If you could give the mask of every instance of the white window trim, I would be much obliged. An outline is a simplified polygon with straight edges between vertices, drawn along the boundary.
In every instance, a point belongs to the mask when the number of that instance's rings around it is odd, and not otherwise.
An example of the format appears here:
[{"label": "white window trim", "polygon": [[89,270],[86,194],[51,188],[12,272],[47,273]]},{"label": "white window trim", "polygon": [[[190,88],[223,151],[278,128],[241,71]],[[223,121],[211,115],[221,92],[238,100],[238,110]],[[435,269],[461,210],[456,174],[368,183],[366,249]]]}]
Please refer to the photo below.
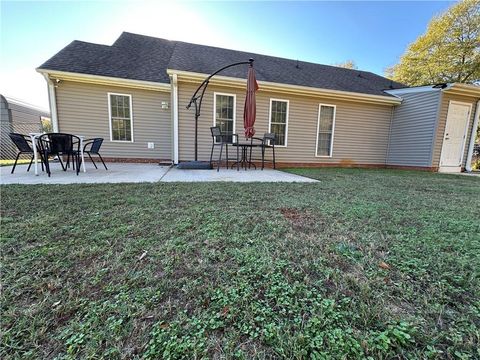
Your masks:
[{"label": "white window trim", "polygon": [[[134,142],[133,121],[134,115],[133,117],[132,96],[131,94],[113,93],[109,92],[107,93],[108,103],[108,110],[109,120],[108,118],[109,123],[110,139],[111,142],[128,143],[132,143]],[[113,140],[112,127],[111,105],[111,95],[124,96],[128,96],[129,98],[130,115],[131,133],[131,140]]]},{"label": "white window trim", "polygon": [[[213,111],[213,126],[216,126],[216,96],[218,95],[225,96],[229,96],[233,97],[234,101],[233,102],[233,134],[236,134],[236,94],[218,92],[214,92]],[[232,137],[232,141],[234,138],[236,137]]]},{"label": "white window trim", "polygon": [[284,148],[282,147],[287,147],[288,139],[288,132],[289,112],[289,100],[273,98],[270,98],[269,120],[269,133],[272,133],[271,127],[272,121],[271,122],[272,109],[272,105],[273,101],[284,102],[288,103],[287,104],[286,113],[285,134],[285,144],[283,145],[279,145],[275,144],[275,147],[279,147]]},{"label": "white window trim", "polygon": [[[320,103],[319,106],[318,111],[318,115],[316,137],[316,141],[315,156],[321,158],[332,158],[333,154],[334,133],[335,131],[336,109],[336,105],[330,104]],[[321,107],[323,106],[334,107],[333,113],[332,130],[331,139],[330,150],[329,155],[318,155],[318,149],[319,131],[320,119]]]}]

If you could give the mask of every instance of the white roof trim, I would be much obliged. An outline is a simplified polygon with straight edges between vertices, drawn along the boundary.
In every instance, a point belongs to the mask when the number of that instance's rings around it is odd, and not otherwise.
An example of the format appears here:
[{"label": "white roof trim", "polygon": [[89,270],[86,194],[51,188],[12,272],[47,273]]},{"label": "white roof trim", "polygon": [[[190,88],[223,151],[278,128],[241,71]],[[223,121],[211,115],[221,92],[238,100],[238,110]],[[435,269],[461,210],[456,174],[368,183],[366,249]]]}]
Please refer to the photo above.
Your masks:
[{"label": "white roof trim", "polygon": [[386,90],[384,91],[393,95],[400,94],[398,95],[409,93],[428,92],[439,91],[458,94],[458,95],[475,96],[480,97],[480,86],[473,85],[469,84],[457,83],[447,83],[445,88],[438,87],[434,87],[435,85],[420,86],[416,87],[398,89]]},{"label": "white roof trim", "polygon": [[44,69],[38,69],[37,67],[36,71],[42,74],[45,74],[54,79],[57,78],[61,80],[68,80],[73,81],[106,85],[128,87],[159,91],[164,91],[171,92],[171,83],[163,83],[139,80],[118,78],[119,77],[111,77],[96,75],[68,72]]},{"label": "white roof trim", "polygon": [[46,114],[50,115],[50,111],[48,109],[26,102],[25,101],[4,95],[5,100],[9,103],[32,109]]},{"label": "white roof trim", "polygon": [[448,86],[444,89],[442,91],[453,94],[468,96],[480,97],[480,86],[473,85],[469,84],[457,83],[451,83],[453,84],[448,84]]},{"label": "white roof trim", "polygon": [[399,94],[399,95],[407,93],[429,92],[434,91],[440,91],[443,89],[439,88],[433,88],[434,85],[429,85],[427,86],[423,86],[407,88],[396,89],[386,90],[384,91],[392,95],[396,95]]},{"label": "white roof trim", "polygon": [[[392,105],[397,105],[401,103],[401,99],[397,96],[392,97],[379,95],[374,95],[355,92],[351,92],[295,85],[286,84],[263,81],[258,81],[260,91],[265,90],[287,93],[288,94],[300,94],[306,96],[310,96],[314,97],[325,96],[351,101],[374,103],[380,103]],[[246,82],[246,79],[217,75],[209,81],[211,82],[209,83],[221,86],[234,87],[245,86]],[[176,74],[181,77],[183,81],[188,81],[197,82],[203,80],[209,75],[207,74],[185,71],[171,69],[167,69],[167,74],[171,75]]]}]

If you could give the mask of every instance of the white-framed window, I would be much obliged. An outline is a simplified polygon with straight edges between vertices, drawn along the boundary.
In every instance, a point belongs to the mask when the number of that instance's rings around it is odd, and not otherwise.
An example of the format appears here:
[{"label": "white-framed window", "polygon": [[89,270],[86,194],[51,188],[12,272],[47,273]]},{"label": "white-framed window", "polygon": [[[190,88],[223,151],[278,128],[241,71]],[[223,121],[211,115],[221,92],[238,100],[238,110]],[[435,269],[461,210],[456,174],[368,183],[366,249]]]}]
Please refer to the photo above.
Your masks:
[{"label": "white-framed window", "polygon": [[316,154],[317,157],[332,157],[333,149],[334,132],[335,124],[336,106],[327,104],[319,104],[319,109],[317,129]]},{"label": "white-framed window", "polygon": [[236,94],[219,93],[215,92],[214,95],[214,117],[213,122],[214,126],[219,126],[222,132],[226,134],[228,141],[232,141],[232,136],[235,132],[236,112]]},{"label": "white-framed window", "polygon": [[133,142],[133,125],[132,102],[132,96],[128,94],[108,93],[109,126],[110,126],[110,141],[127,142]]},{"label": "white-framed window", "polygon": [[287,145],[288,126],[289,106],[289,100],[273,99],[273,97],[270,101],[269,128],[269,133],[275,133],[276,137],[275,146],[286,147]]}]

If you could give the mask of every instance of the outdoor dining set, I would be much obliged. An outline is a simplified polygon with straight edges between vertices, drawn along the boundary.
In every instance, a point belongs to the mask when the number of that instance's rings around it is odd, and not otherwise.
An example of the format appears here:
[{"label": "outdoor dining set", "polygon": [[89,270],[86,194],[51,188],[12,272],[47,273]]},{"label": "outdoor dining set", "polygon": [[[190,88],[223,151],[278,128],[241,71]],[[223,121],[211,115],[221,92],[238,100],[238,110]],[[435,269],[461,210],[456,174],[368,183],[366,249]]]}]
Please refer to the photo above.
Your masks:
[{"label": "outdoor dining set", "polygon": [[[239,137],[238,134],[233,134],[222,131],[218,125],[210,128],[212,139],[212,144],[210,158],[210,164],[212,164],[215,147],[220,147],[217,163],[217,171],[219,171],[222,162],[223,150],[225,147],[225,158],[226,168],[229,169],[229,160],[236,160],[231,166],[232,169],[235,165],[238,171],[241,168],[245,169],[253,167],[256,169],[256,164],[252,161],[257,160],[261,160],[261,169],[264,169],[266,161],[272,162],[274,170],[276,168],[275,157],[275,142],[276,138],[275,133],[265,133],[262,138],[252,136],[244,142],[239,141]],[[236,147],[236,158],[229,158],[228,148],[229,146]],[[261,159],[252,159],[252,149],[259,149],[261,153]],[[265,155],[267,150],[272,150],[272,160],[266,160]]]},{"label": "outdoor dining set", "polygon": [[62,170],[65,171],[71,167],[78,176],[81,166],[84,173],[86,171],[84,154],[87,154],[95,167],[97,167],[92,157],[93,154],[98,156],[106,170],[108,170],[102,157],[99,152],[104,138],[98,138],[86,139],[82,136],[64,133],[31,133],[27,135],[16,133],[11,133],[8,135],[19,151],[15,160],[11,173],[13,174],[19,158],[23,154],[27,154],[31,155],[30,163],[26,171],[29,171],[33,163],[35,175],[38,175],[38,160],[40,160],[42,171],[46,171],[50,178],[51,172],[50,163],[51,159],[56,160],[60,163]]}]

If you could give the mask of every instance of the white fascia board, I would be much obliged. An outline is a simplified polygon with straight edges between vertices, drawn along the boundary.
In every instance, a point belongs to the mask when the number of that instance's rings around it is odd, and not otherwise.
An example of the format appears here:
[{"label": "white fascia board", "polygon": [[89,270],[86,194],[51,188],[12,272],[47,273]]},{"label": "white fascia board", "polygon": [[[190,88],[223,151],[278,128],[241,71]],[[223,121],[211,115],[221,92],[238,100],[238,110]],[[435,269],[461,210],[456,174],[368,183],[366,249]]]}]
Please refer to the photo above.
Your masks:
[{"label": "white fascia board", "polygon": [[454,84],[450,84],[444,89],[442,91],[450,94],[461,95],[467,96],[480,97],[480,86],[477,86],[468,84],[456,83],[452,83]]},{"label": "white fascia board", "polygon": [[410,93],[428,92],[435,91],[440,91],[443,89],[439,88],[434,88],[433,86],[435,85],[430,85],[426,86],[423,86],[406,88],[394,89],[384,90],[385,92],[390,94],[393,95],[398,95]]},{"label": "white fascia board", "polygon": [[171,84],[139,80],[116,78],[118,77],[111,77],[96,75],[68,72],[44,69],[38,69],[37,67],[36,71],[51,78],[55,79],[88,83],[103,85],[117,86],[133,88],[137,88],[158,91],[171,92]]},{"label": "white fascia board", "polygon": [[[323,96],[348,101],[374,103],[379,103],[391,105],[397,105],[401,103],[401,99],[397,97],[392,97],[377,95],[372,95],[360,93],[326,89],[295,85],[276,83],[264,81],[257,81],[259,85],[260,91],[265,90],[290,94],[298,94],[306,96],[315,97]],[[208,82],[217,86],[234,87],[244,87],[246,84],[246,79],[242,79],[217,75]],[[182,81],[193,82],[202,81],[210,75],[206,74],[169,69],[166,69],[169,75],[177,74]]]}]

